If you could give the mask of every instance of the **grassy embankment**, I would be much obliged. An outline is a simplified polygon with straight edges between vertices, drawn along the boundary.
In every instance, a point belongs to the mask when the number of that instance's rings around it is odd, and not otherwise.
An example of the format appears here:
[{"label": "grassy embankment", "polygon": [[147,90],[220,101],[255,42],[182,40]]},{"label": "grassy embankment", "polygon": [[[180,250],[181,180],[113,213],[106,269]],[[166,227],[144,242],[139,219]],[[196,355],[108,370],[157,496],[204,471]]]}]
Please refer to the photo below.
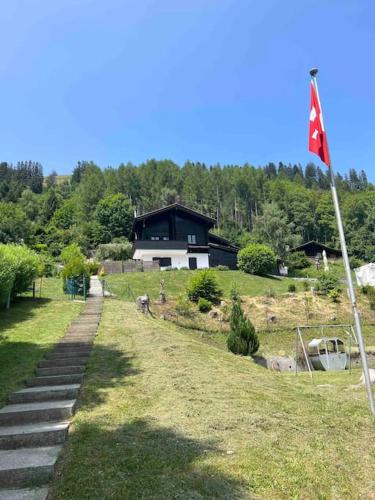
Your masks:
[{"label": "grassy embankment", "polygon": [[[191,271],[180,270],[178,271],[154,272],[115,274],[110,275],[105,278],[109,288],[116,296],[128,300],[148,292],[151,299],[155,300],[159,297],[160,279],[163,279],[165,283],[165,290],[168,297],[172,298],[176,298],[181,294],[185,293],[186,286],[192,274]],[[223,298],[229,298],[229,293],[234,283],[238,291],[241,296],[259,296],[276,293],[278,294],[287,292],[289,284],[297,282],[288,278],[264,277],[246,274],[240,271],[217,271],[216,274],[220,288],[223,289]]]},{"label": "grassy embankment", "polygon": [[0,405],[5,404],[7,396],[12,392],[23,385],[24,381],[32,375],[38,362],[58,339],[64,334],[66,329],[72,320],[79,312],[82,305],[77,302],[72,302],[62,293],[61,279],[49,278],[43,280],[42,293],[42,298],[33,299],[26,295],[18,298],[11,306],[10,310],[0,309]]},{"label": "grassy embankment", "polygon": [[328,499],[372,498],[375,478],[373,469],[375,446],[372,421],[369,415],[364,390],[349,387],[358,381],[359,373],[316,373],[316,386],[311,385],[307,374],[294,375],[275,373],[263,369],[249,360],[210,346],[169,322],[143,317],[135,312],[133,303],[107,298],[99,331],[84,383],[80,409],[74,417],[70,438],[60,463],[60,470],[53,487],[52,498],[59,499],[207,498]]},{"label": "grassy embankment", "polygon": [[[250,275],[237,271],[218,271],[216,274],[225,299],[228,304],[229,292],[234,282],[242,298],[244,310],[256,327],[261,342],[259,354],[267,356],[291,354],[295,353],[295,329],[296,325],[341,324],[351,324],[352,320],[350,304],[344,290],[338,304],[326,297],[313,295],[310,291],[305,291],[303,283],[290,279],[261,277]],[[115,274],[106,277],[109,289],[119,298],[132,301],[137,296],[147,292],[154,301],[151,308],[157,317],[161,314],[174,321],[189,328],[190,334],[211,345],[226,349],[226,332],[229,328],[228,323],[217,318],[213,319],[206,314],[200,314],[195,306],[192,306],[192,317],[176,316],[175,303],[177,297],[185,293],[187,283],[191,275],[190,271],[171,271],[160,273],[156,272]],[[367,350],[375,350],[375,311],[370,310],[367,297],[358,292],[358,301],[362,313]],[[168,300],[166,306],[158,306],[157,301],[161,277],[165,282],[165,289]],[[320,336],[321,332],[317,330],[306,331],[305,340]],[[345,339],[347,334],[341,329],[330,332]],[[286,293],[291,282],[297,287],[297,293]],[[271,322],[269,318],[276,318]],[[357,348],[353,347],[353,353]]]}]

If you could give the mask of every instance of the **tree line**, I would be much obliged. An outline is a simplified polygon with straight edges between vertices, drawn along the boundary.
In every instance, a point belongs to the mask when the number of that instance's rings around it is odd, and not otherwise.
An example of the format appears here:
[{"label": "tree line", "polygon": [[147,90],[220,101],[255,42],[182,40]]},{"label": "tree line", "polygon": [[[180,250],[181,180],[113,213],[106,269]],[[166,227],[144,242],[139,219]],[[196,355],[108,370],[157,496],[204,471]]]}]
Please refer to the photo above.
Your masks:
[{"label": "tree line", "polygon": [[[76,242],[87,255],[100,244],[129,238],[134,214],[140,214],[174,202],[182,203],[216,219],[217,223],[214,231],[241,247],[250,242],[267,243],[282,258],[287,248],[309,240],[316,240],[334,247],[338,247],[338,236],[330,191],[329,172],[311,163],[303,167],[299,164],[272,163],[257,167],[250,165],[207,165],[203,163],[187,161],[181,166],[169,160],[150,160],[139,165],[129,163],[103,169],[92,162],[84,161],[78,163],[70,176],[59,176],[54,172],[44,178],[41,164],[34,162],[20,162],[15,166],[0,162],[0,242],[24,242],[31,246],[44,249],[56,258],[67,244]],[[361,259],[373,262],[375,256],[375,190],[363,170],[350,169],[347,175],[337,174],[337,182],[350,253]]]}]

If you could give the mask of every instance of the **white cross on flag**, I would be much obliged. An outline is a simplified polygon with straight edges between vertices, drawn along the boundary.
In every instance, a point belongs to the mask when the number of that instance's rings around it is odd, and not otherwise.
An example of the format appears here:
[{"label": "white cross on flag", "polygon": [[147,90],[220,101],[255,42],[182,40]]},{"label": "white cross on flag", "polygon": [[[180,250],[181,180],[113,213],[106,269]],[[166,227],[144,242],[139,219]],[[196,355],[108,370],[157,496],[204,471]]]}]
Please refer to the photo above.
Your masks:
[{"label": "white cross on flag", "polygon": [[314,84],[311,81],[311,101],[310,106],[309,129],[309,151],[319,156],[322,161],[330,168],[330,160],[329,156],[327,139],[323,123],[323,119],[319,101]]}]

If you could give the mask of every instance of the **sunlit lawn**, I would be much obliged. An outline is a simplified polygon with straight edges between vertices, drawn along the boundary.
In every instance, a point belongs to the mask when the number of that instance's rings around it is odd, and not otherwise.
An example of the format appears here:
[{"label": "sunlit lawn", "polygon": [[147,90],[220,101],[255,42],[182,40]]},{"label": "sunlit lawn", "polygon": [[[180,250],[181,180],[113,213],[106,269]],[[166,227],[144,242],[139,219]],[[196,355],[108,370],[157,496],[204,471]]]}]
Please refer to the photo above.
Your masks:
[{"label": "sunlit lawn", "polygon": [[43,279],[41,297],[39,299],[39,289],[35,300],[28,296],[18,297],[9,310],[0,309],[0,405],[4,404],[8,395],[23,384],[33,373],[38,362],[58,339],[64,334],[66,329],[72,320],[78,313],[81,307],[81,303],[70,301],[62,292],[61,279],[53,278]]},{"label": "sunlit lawn", "polygon": [[375,446],[373,422],[369,415],[364,389],[350,387],[359,380],[359,371],[339,373],[317,373],[313,386],[307,374],[283,374],[267,371],[246,358],[239,357],[201,341],[198,336],[159,319],[146,319],[136,312],[133,303],[107,298],[102,320],[84,384],[80,409],[74,419],[69,441],[62,457],[52,492],[53,499],[209,498],[334,499],[371,498],[375,484],[374,470]]}]

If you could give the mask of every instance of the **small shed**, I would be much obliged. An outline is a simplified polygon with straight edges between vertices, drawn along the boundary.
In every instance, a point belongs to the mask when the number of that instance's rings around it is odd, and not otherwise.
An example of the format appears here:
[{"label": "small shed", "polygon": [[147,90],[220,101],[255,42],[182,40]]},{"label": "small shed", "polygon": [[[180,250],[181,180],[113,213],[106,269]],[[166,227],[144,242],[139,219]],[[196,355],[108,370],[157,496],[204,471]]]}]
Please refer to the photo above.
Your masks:
[{"label": "small shed", "polygon": [[335,249],[321,243],[314,241],[310,241],[298,246],[291,249],[290,250],[291,253],[296,252],[304,252],[306,256],[312,259],[318,258],[321,259],[324,250],[328,259],[335,260],[342,257],[342,253],[340,249]]},{"label": "small shed", "polygon": [[344,342],[337,337],[325,337],[321,338],[315,338],[308,343],[308,355],[311,363],[315,370],[334,371],[345,370],[348,361],[348,357],[345,348]]}]

